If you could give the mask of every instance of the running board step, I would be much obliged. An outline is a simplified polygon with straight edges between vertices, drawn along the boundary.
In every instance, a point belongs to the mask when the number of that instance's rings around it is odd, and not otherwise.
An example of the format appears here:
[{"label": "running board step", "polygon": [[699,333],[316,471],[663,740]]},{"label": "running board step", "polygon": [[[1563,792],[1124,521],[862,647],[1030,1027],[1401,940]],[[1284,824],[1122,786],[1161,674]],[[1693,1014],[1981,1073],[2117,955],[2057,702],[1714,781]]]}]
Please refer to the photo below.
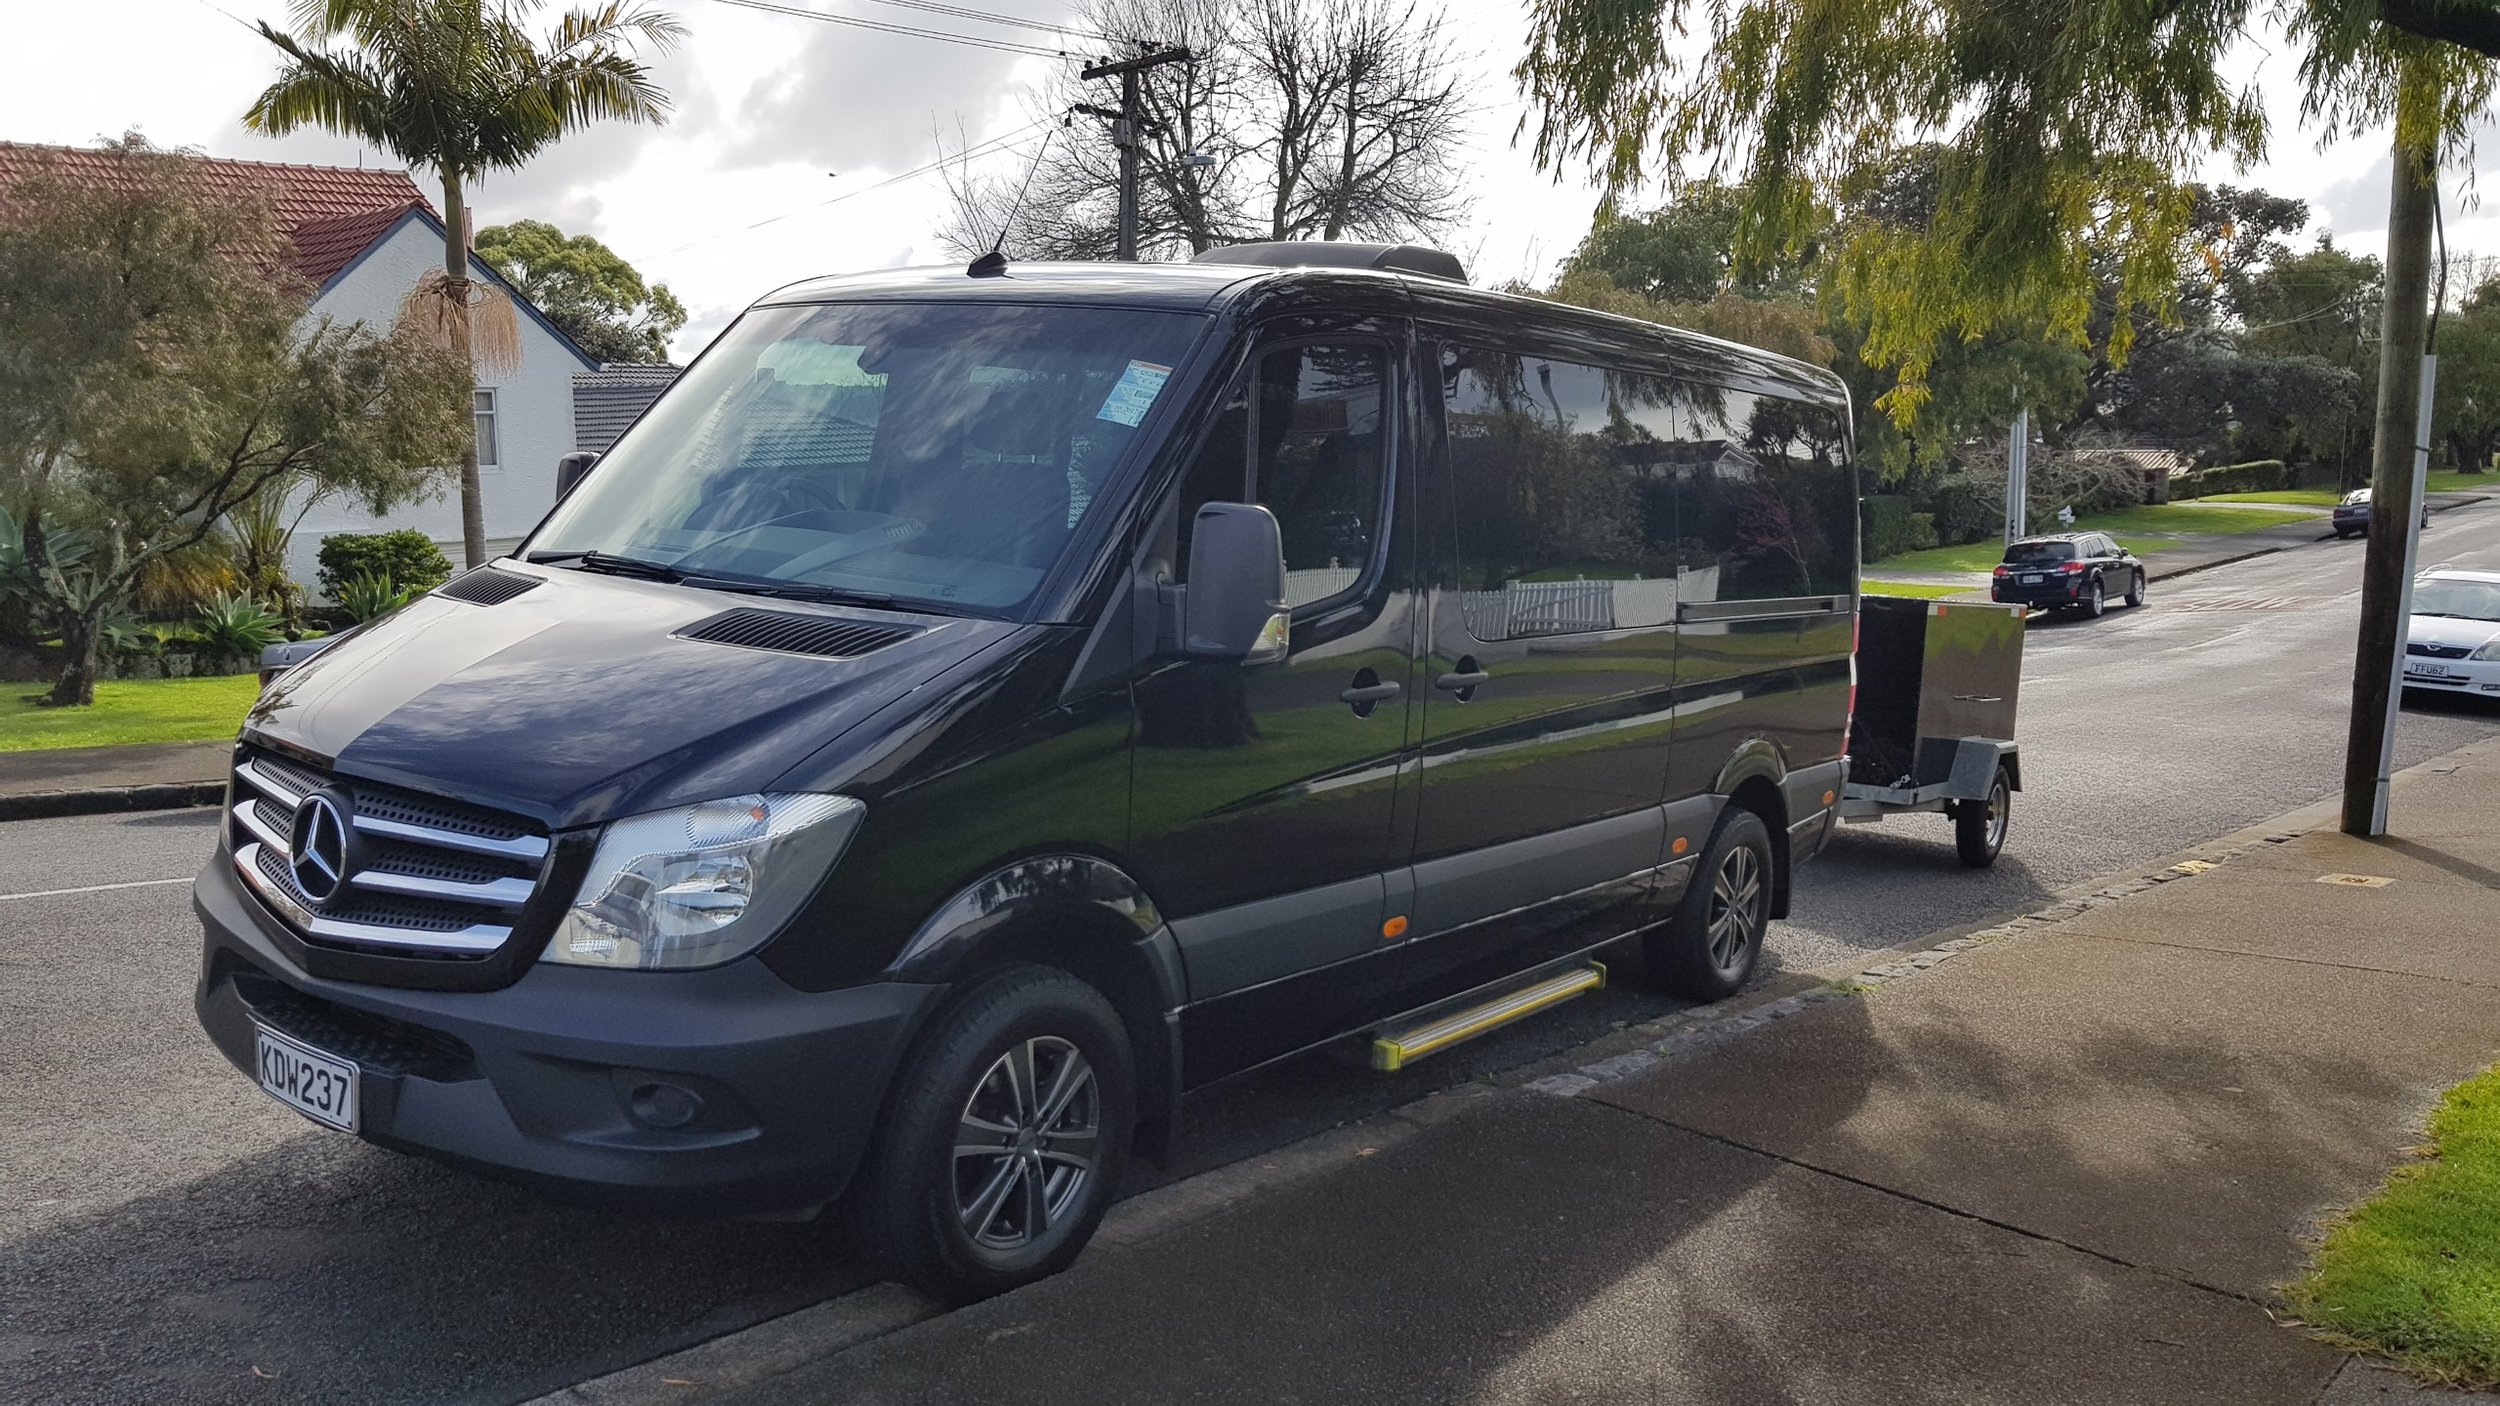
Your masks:
[{"label": "running board step", "polygon": [[1606,980],[1606,967],[1592,960],[1491,1000],[1453,1011],[1427,1016],[1421,1023],[1400,1029],[1384,1029],[1375,1033],[1371,1049],[1371,1067],[1386,1072],[1399,1070],[1418,1060],[1602,986]]}]

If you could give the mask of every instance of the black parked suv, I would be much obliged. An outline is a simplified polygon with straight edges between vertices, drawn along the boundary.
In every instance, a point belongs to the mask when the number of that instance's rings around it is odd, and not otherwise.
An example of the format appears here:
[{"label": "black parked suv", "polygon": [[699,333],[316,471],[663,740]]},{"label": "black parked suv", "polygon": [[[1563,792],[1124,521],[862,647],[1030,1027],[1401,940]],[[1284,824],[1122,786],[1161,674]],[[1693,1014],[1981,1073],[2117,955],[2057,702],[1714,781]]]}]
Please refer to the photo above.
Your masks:
[{"label": "black parked suv", "polygon": [[1822,370],[1689,334],[1465,286],[1432,250],[1251,245],[1180,266],[1073,265],[897,272],[800,284],[765,298],[709,349],[510,557],[469,573],[277,675],[241,733],[224,842],[194,890],[206,931],[198,1017],[231,1061],[308,1117],[381,1144],[564,1191],[692,1212],[789,1214],[846,1199],[867,1241],[907,1278],[951,1299],[994,1293],[1067,1264],[1101,1217],[1133,1146],[1166,1148],[1183,1095],[1321,1044],[1365,1036],[1388,1068],[1604,977],[1603,960],[1627,945],[1668,988],[1707,1000],[1743,986],[1800,862],[1832,832],[1851,689],[1857,497],[1843,387]]},{"label": "black parked suv", "polygon": [[2122,594],[2127,605],[2140,607],[2146,599],[2147,575],[2143,562],[2105,533],[2081,532],[2030,536],[2007,545],[2002,563],[1993,569],[1991,600],[2052,609],[2077,609],[2096,619],[2105,613],[2109,597]]}]

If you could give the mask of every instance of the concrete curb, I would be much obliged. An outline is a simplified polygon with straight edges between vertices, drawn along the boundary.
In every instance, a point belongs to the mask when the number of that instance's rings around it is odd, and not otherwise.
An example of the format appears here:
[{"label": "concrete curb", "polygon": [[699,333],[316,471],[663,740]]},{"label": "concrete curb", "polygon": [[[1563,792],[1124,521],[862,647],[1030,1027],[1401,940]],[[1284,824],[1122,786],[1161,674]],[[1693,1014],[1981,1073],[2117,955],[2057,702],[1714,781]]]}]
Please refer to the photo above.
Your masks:
[{"label": "concrete curb", "polygon": [[0,822],[100,814],[176,809],[219,804],[223,799],[227,782],[220,780],[0,795]]}]

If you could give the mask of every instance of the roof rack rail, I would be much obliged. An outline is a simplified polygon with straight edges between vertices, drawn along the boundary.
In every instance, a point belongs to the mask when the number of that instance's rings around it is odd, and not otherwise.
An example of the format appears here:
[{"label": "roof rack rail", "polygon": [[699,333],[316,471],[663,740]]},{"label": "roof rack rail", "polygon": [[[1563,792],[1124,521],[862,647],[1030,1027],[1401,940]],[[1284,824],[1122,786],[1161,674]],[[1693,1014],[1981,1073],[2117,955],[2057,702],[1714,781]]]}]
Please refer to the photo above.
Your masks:
[{"label": "roof rack rail", "polygon": [[1461,260],[1444,251],[1414,245],[1316,241],[1273,241],[1220,246],[1196,254],[1191,262],[1259,265],[1263,266],[1355,268],[1412,274],[1463,283],[1468,280]]}]

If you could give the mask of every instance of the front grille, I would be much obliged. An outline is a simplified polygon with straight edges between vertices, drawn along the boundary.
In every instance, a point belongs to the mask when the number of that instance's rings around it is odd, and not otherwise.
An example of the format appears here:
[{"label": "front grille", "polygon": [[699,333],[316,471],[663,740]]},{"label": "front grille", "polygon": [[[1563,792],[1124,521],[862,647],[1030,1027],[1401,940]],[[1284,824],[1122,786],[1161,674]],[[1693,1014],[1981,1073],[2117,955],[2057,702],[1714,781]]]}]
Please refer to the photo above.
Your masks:
[{"label": "front grille", "polygon": [[2451,646],[2428,643],[2409,642],[2406,647],[2408,655],[2444,659],[2463,659],[2471,653],[2471,646]]},{"label": "front grille", "polygon": [[[519,911],[534,893],[551,849],[544,831],[520,818],[456,801],[321,771],[259,748],[239,749],[228,823],[237,868],[245,882],[309,943],[346,950],[450,960],[475,960],[490,955],[510,940]],[[296,813],[308,795],[326,789],[341,798],[359,858],[325,902],[311,898],[296,875],[292,849]]]}]

